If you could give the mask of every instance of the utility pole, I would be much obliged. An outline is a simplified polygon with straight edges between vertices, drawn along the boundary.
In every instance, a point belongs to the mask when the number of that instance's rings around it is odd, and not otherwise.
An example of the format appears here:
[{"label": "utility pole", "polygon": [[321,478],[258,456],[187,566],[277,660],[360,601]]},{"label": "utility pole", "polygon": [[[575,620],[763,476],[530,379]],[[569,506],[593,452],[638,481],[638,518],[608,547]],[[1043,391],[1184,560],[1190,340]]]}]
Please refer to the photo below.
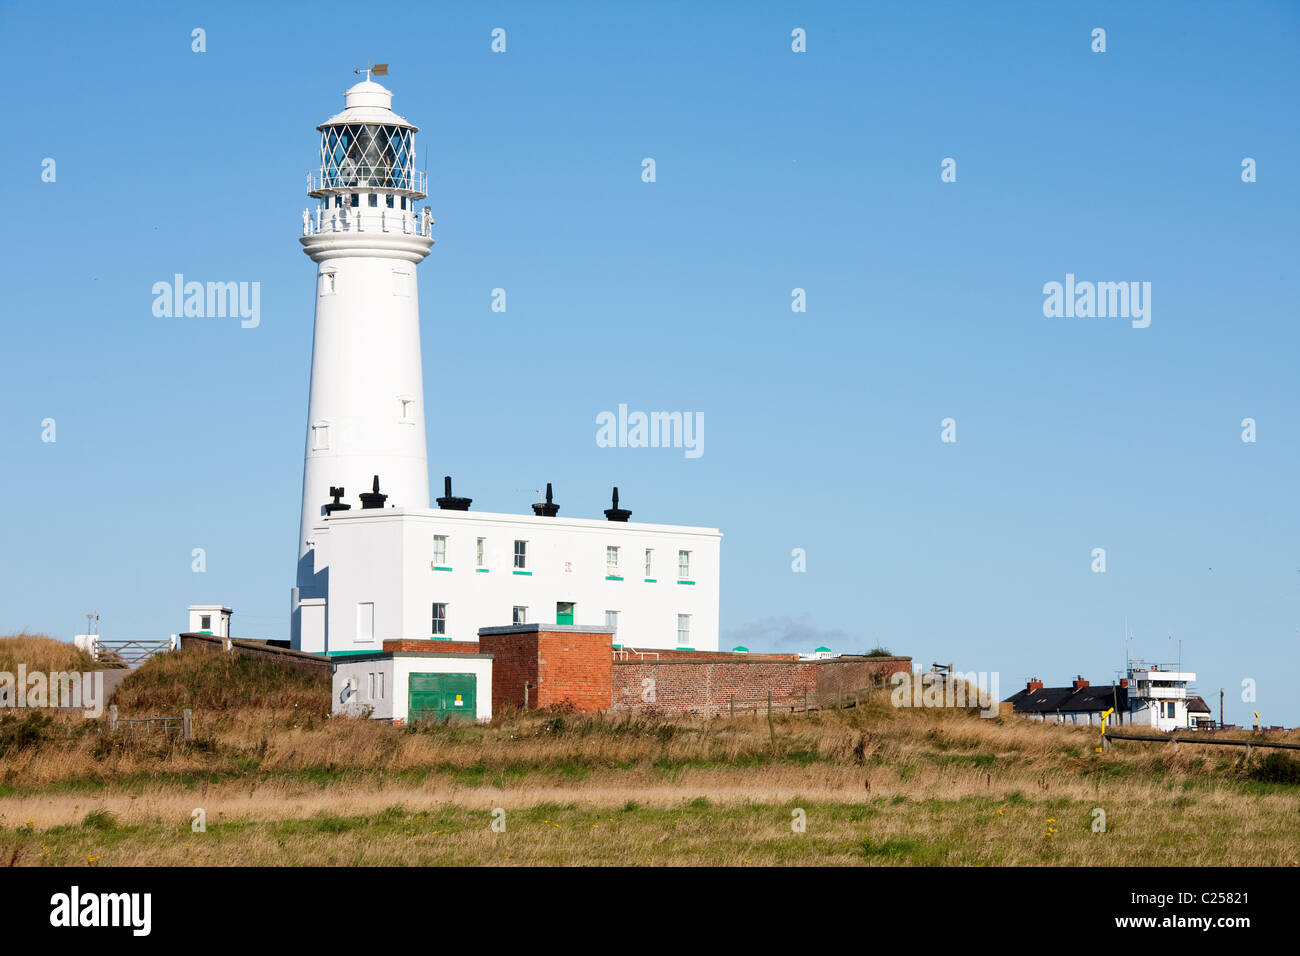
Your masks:
[{"label": "utility pole", "polygon": [[1224,716],[1223,712],[1224,700],[1224,689],[1220,688],[1220,715],[1219,728],[1222,729],[1224,725]]}]

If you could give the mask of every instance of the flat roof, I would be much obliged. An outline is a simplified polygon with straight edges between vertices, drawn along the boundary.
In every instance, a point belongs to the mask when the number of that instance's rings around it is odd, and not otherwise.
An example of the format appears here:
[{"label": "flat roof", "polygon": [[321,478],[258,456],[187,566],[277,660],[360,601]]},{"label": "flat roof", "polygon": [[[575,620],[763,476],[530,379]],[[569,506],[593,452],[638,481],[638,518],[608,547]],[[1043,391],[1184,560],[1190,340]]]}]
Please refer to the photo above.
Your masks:
[{"label": "flat roof", "polygon": [[621,522],[602,519],[557,516],[550,517],[531,514],[516,514],[464,511],[450,509],[394,507],[390,508],[356,509],[335,512],[321,521],[321,527],[331,522],[343,522],[395,520],[404,518],[433,519],[455,523],[510,524],[567,527],[621,532],[633,531],[722,537],[720,529],[698,526],[683,526],[634,522]]}]

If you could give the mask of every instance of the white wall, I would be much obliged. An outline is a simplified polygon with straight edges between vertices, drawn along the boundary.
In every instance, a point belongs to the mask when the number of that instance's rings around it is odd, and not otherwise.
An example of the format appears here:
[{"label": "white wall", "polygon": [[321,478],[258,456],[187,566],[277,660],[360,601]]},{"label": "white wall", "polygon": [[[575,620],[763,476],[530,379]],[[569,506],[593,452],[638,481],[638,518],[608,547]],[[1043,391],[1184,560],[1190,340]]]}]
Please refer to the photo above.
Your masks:
[{"label": "white wall", "polygon": [[[409,678],[412,673],[469,673],[476,677],[476,706],[475,719],[480,722],[490,721],[492,714],[492,659],[486,655],[428,654],[398,654],[338,658],[335,662],[332,685],[332,710],[335,715],[361,716],[369,706],[372,719],[408,720]],[[374,675],[375,694],[370,693],[371,675]],[[381,697],[379,677],[382,673],[383,679]]]},{"label": "white wall", "polygon": [[[616,643],[641,648],[677,647],[677,614],[692,615],[690,646],[698,650],[717,650],[721,534],[716,529],[440,510],[386,509],[340,513],[330,519],[328,651],[380,648],[386,638],[431,638],[433,602],[447,603],[447,639],[475,641],[480,627],[510,625],[514,605],[528,607],[528,623],[556,624],[556,602],[575,603],[574,625],[604,626],[606,610],[620,611]],[[375,644],[359,644],[356,639],[356,604],[375,603]],[[433,536],[447,536],[446,571],[432,570]],[[527,575],[513,573],[514,540],[528,540]],[[620,546],[620,581],[607,580],[606,546]],[[677,583],[678,550],[691,551],[691,585]],[[643,565],[645,547],[655,549],[654,584],[645,581]],[[485,537],[485,572],[476,567],[476,538]]]}]

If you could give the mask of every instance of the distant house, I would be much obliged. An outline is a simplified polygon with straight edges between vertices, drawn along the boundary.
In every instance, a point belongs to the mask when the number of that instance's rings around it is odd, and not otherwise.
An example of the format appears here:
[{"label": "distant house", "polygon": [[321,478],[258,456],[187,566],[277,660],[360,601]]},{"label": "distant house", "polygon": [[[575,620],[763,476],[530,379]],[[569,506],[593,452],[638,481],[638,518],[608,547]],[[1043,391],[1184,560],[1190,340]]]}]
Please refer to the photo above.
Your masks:
[{"label": "distant house", "polygon": [[1092,687],[1080,674],[1069,687],[1047,688],[1037,677],[1028,681],[1025,688],[1006,699],[1015,713],[1028,719],[1075,725],[1101,725],[1103,711],[1114,707],[1107,726],[1133,726],[1165,731],[1212,726],[1210,710],[1201,698],[1187,695],[1188,684],[1195,679],[1195,673],[1161,670],[1159,666],[1131,662],[1125,678],[1116,685]]},{"label": "distant house", "polygon": [[[1118,715],[1127,712],[1129,704],[1127,687],[1092,686],[1079,675],[1070,687],[1046,687],[1036,678],[1029,681],[1024,689],[1005,700],[1013,705],[1013,712],[1028,719],[1075,725],[1101,725],[1102,712],[1113,707]],[[1113,713],[1110,722],[1115,723]]]},{"label": "distant house", "polygon": [[1191,728],[1196,729],[1213,729],[1215,725],[1210,707],[1200,696],[1192,696],[1187,699],[1187,710]]}]

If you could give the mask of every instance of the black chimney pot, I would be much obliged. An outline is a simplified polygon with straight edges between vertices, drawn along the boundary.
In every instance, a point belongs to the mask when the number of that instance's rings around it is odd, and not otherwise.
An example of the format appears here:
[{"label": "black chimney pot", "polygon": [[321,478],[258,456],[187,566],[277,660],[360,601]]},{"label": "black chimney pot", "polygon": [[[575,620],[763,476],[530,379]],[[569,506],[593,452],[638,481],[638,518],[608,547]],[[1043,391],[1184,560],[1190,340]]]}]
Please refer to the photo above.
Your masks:
[{"label": "black chimney pot", "polygon": [[552,517],[557,515],[560,507],[552,502],[552,484],[548,482],[546,488],[545,503],[534,503],[532,506],[535,515],[542,516]]},{"label": "black chimney pot", "polygon": [[613,487],[612,502],[612,507],[603,511],[608,521],[616,521],[627,522],[631,514],[630,510],[619,508],[618,503],[619,499],[617,486]]},{"label": "black chimney pot", "polygon": [[334,500],[324,506],[324,510],[327,515],[331,514],[336,511],[351,510],[351,505],[340,501],[346,490],[342,487],[330,486],[329,493]]},{"label": "black chimney pot", "polygon": [[465,511],[469,510],[472,499],[460,497],[453,497],[452,492],[452,480],[450,476],[444,476],[444,496],[436,499],[439,509]]},{"label": "black chimney pot", "polygon": [[388,496],[380,493],[379,477],[375,475],[373,480],[372,491],[368,493],[364,492],[359,495],[362,502],[362,510],[371,509],[380,509],[384,507],[384,504]]}]

